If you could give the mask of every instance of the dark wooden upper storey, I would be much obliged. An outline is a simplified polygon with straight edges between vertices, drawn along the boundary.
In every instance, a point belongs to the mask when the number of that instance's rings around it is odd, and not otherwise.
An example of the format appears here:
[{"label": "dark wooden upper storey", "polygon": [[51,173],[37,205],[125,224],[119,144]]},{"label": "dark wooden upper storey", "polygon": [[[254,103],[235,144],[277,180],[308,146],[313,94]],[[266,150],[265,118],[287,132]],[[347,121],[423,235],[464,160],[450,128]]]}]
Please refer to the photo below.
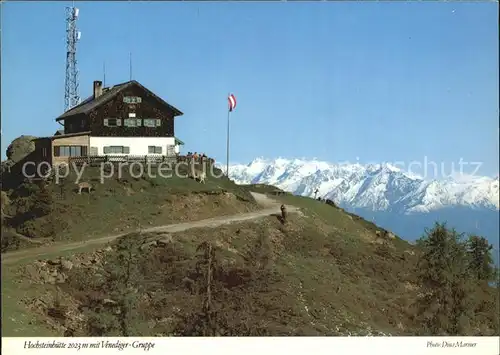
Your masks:
[{"label": "dark wooden upper storey", "polygon": [[116,136],[133,137],[137,136],[152,137],[174,137],[174,117],[183,115],[183,113],[134,80],[107,88],[102,88],[102,82],[95,80],[93,90],[94,94],[75,107],[67,111],[55,120],[64,124],[64,133],[66,134],[90,131],[92,136]]}]

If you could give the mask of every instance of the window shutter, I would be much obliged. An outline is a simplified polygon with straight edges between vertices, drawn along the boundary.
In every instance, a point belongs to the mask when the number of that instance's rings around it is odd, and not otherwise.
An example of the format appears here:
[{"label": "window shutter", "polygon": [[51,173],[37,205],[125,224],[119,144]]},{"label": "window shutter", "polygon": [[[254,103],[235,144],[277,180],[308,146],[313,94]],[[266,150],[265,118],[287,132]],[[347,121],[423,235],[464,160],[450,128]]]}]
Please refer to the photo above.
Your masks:
[{"label": "window shutter", "polygon": [[88,154],[88,147],[86,146],[82,146],[81,149],[81,155],[83,156],[87,156]]},{"label": "window shutter", "polygon": [[104,126],[108,126],[108,120],[106,117],[104,120]]},{"label": "window shutter", "polygon": [[127,147],[123,147],[123,153],[126,154],[130,154],[130,147],[126,146]]},{"label": "window shutter", "polygon": [[55,146],[54,149],[54,156],[58,156],[56,157],[60,156],[60,148],[59,146]]}]

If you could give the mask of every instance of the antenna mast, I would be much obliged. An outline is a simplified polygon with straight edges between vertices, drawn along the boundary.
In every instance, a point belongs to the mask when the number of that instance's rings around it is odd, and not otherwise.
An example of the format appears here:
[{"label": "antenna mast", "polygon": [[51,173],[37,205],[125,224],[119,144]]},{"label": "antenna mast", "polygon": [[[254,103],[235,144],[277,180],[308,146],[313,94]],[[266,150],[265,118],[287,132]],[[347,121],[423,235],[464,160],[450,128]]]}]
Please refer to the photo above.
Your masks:
[{"label": "antenna mast", "polygon": [[79,9],[75,7],[73,1],[73,6],[69,7],[66,7],[66,41],[67,47],[66,66],[65,89],[65,112],[80,103],[80,99],[78,91],[78,73],[76,55],[76,45],[81,36],[81,32],[77,30],[76,24],[79,13]]},{"label": "antenna mast", "polygon": [[129,73],[130,81],[132,81],[132,52],[130,52],[129,57]]}]

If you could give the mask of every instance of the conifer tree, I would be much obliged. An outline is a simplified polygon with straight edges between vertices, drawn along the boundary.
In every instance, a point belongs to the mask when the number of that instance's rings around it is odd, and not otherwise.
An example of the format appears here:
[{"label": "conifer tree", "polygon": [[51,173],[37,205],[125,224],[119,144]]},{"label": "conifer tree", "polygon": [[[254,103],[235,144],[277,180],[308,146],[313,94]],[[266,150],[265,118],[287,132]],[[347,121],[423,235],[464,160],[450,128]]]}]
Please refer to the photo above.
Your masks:
[{"label": "conifer tree", "polygon": [[464,330],[468,325],[471,316],[470,311],[470,288],[468,272],[467,252],[461,235],[454,230],[447,229],[446,224],[436,223],[433,229],[427,230],[426,234],[417,242],[423,251],[418,264],[417,278],[422,290],[422,296],[417,303],[419,316],[424,332],[428,335],[454,335],[463,334]]},{"label": "conifer tree", "polygon": [[470,236],[467,242],[467,250],[469,255],[470,261],[469,265],[470,267],[470,271],[474,277],[478,281],[484,281],[488,282],[494,280],[494,275],[495,271],[491,252],[493,248],[484,237],[476,236]]},{"label": "conifer tree", "polygon": [[137,314],[137,305],[142,289],[142,276],[140,270],[141,255],[140,248],[142,241],[141,237],[139,233],[134,233],[121,238],[116,245],[115,250],[108,255],[103,266],[104,276],[101,282],[102,292],[106,295],[105,306],[92,308],[88,315],[88,332],[92,335],[105,335],[109,336],[114,335],[125,336],[137,335],[137,330],[135,326]]}]

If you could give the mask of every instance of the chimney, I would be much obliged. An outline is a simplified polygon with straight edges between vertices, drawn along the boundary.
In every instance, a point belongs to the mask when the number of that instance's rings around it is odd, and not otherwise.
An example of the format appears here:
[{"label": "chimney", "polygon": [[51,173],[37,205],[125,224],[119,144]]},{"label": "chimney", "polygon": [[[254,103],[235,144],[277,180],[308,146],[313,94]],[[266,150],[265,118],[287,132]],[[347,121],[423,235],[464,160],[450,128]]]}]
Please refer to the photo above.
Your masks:
[{"label": "chimney", "polygon": [[93,91],[94,99],[95,99],[102,95],[103,89],[102,85],[102,81],[94,81],[93,86]]}]

